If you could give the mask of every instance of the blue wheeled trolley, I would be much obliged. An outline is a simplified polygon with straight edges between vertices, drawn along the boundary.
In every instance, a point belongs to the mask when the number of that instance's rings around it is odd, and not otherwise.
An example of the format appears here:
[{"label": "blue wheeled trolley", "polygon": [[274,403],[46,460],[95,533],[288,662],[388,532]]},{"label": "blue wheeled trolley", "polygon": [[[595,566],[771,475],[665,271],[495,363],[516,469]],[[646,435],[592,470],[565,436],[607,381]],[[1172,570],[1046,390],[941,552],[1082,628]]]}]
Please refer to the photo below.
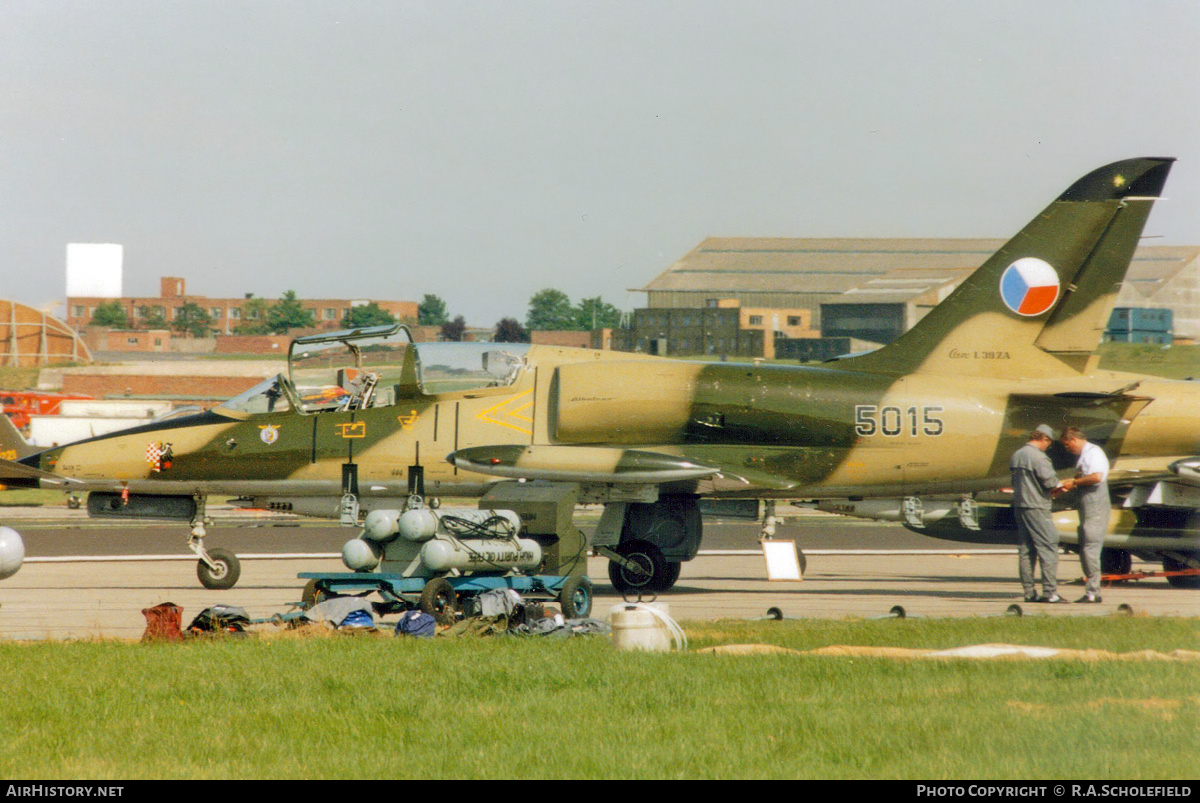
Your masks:
[{"label": "blue wheeled trolley", "polygon": [[[557,600],[567,618],[588,617],[592,604],[592,586],[586,575],[586,540],[571,524],[575,490],[537,487],[519,488],[524,497],[504,504],[522,510],[521,514],[511,509],[433,508],[425,506],[419,494],[410,496],[405,510],[373,510],[367,515],[361,535],[343,545],[342,559],[351,572],[327,573],[307,572],[297,575],[306,581],[303,602],[310,605],[332,596],[377,594],[383,599],[375,608],[385,614],[418,608],[446,620],[454,617],[465,599],[495,589],[511,589],[529,600]],[[522,515],[526,516],[533,526],[522,529]],[[544,505],[540,517],[533,505]]]},{"label": "blue wheeled trolley", "polygon": [[462,601],[477,594],[495,589],[512,589],[526,599],[559,601],[565,618],[581,618],[590,615],[592,603],[592,586],[587,577],[582,575],[528,575],[475,573],[456,576],[408,577],[399,574],[382,572],[346,572],[338,573],[304,572],[297,576],[307,581],[304,592],[304,603],[313,604],[330,597],[344,595],[359,596],[376,591],[383,602],[377,606],[381,613],[396,613],[416,608],[444,619],[452,618],[462,606]]}]

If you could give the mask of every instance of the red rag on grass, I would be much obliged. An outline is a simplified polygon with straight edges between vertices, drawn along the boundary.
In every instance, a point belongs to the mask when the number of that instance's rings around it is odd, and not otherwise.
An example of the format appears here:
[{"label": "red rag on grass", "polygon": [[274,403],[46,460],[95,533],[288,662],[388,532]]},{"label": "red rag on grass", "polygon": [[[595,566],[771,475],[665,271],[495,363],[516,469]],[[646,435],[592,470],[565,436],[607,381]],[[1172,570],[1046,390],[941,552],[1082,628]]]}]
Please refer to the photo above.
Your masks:
[{"label": "red rag on grass", "polygon": [[148,622],[142,638],[142,642],[161,640],[174,641],[184,641],[184,635],[181,629],[182,608],[170,602],[165,602],[141,611]]}]

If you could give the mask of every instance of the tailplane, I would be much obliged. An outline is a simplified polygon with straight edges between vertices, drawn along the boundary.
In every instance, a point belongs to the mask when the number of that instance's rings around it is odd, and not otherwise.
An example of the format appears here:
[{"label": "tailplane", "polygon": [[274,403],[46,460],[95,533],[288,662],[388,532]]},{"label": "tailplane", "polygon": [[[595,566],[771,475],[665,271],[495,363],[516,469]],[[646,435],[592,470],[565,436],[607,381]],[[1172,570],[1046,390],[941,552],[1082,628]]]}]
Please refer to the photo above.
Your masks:
[{"label": "tailplane", "polygon": [[910,330],[885,348],[845,361],[844,368],[891,374],[926,373],[1004,377],[1033,377],[1091,370],[1091,358],[1099,343],[1154,201],[1159,197],[1173,158],[1139,158],[1114,163],[1093,171],[1073,184]]},{"label": "tailplane", "polygon": [[7,415],[0,414],[0,459],[15,461],[40,452],[41,449],[28,443]]}]

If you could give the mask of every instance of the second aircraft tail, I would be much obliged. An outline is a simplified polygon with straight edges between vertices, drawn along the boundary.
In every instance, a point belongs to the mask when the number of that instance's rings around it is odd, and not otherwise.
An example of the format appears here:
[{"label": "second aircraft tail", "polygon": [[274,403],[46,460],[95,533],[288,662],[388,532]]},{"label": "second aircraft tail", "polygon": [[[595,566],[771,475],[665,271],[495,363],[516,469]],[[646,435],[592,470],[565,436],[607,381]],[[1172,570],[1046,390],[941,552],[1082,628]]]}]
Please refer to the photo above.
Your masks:
[{"label": "second aircraft tail", "polygon": [[16,461],[41,451],[41,449],[28,443],[7,415],[0,414],[0,459]]}]

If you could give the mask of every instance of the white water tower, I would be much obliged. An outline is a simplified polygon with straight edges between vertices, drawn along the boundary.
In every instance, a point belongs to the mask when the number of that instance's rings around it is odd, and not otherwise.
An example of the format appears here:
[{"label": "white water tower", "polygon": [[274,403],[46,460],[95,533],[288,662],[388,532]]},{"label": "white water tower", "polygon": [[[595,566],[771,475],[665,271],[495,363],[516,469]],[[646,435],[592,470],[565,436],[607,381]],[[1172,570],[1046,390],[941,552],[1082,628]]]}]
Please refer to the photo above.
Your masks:
[{"label": "white water tower", "polygon": [[66,280],[66,294],[68,298],[122,298],[123,246],[119,244],[101,243],[72,243],[67,245]]}]

